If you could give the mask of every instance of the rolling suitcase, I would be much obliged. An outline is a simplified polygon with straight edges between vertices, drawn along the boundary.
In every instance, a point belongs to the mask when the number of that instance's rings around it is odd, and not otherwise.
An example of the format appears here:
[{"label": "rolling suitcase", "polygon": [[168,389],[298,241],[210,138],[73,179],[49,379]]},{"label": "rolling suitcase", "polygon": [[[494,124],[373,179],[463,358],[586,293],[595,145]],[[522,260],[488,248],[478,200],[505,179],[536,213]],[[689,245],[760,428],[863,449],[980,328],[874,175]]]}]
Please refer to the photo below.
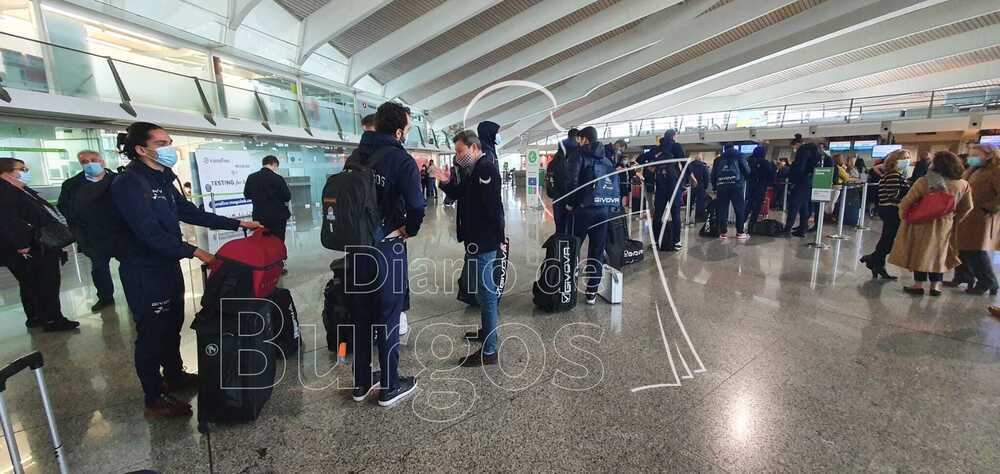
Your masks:
[{"label": "rolling suitcase", "polygon": [[19,358],[0,370],[0,420],[10,457],[13,473],[18,474],[24,474],[24,470],[17,444],[12,421],[7,409],[5,394],[8,379],[29,368],[34,374],[37,382],[54,448],[54,452],[60,473],[64,474],[68,472],[63,445],[60,439],[45,381],[42,371],[44,361],[41,353],[36,351]]},{"label": "rolling suitcase", "polygon": [[571,310],[576,306],[577,298],[576,270],[580,244],[580,240],[574,235],[557,233],[550,237],[544,245],[546,252],[546,257],[541,266],[538,279],[533,286],[533,302],[538,308],[551,313]]},{"label": "rolling suitcase", "polygon": [[279,287],[268,299],[274,303],[281,310],[274,313],[272,323],[275,334],[274,342],[281,349],[280,353],[285,359],[297,354],[302,344],[298,314],[290,291]]}]

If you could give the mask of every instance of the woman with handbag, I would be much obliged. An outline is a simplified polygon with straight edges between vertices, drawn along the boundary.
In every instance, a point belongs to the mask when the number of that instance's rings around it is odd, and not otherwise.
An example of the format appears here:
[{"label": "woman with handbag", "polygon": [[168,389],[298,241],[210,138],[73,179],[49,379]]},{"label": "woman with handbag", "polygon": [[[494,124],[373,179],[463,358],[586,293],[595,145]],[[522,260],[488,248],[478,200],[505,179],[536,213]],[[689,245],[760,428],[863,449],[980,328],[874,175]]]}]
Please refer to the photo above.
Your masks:
[{"label": "woman with handbag", "polygon": [[918,296],[925,295],[924,283],[930,280],[930,295],[940,297],[943,274],[958,266],[960,262],[957,251],[957,225],[972,211],[973,205],[971,189],[968,183],[961,178],[964,170],[960,160],[952,152],[942,151],[935,155],[926,176],[916,181],[910,191],[900,202],[899,213],[902,222],[888,260],[892,264],[911,270],[914,274],[915,285],[903,288],[905,292]]},{"label": "woman with handbag", "polygon": [[900,226],[899,203],[906,194],[907,188],[907,182],[903,176],[910,162],[910,154],[905,150],[898,150],[889,154],[881,165],[883,174],[880,180],[877,197],[877,212],[882,221],[882,232],[874,251],[870,254],[864,256],[859,260],[871,270],[873,279],[881,278],[895,280],[895,276],[888,274],[885,268],[887,257],[892,249]]},{"label": "woman with handbag", "polygon": [[956,286],[962,282],[970,284],[965,293],[980,295],[988,292],[992,295],[996,295],[1000,287],[988,252],[1000,250],[1000,148],[987,144],[973,146],[967,162],[969,166],[962,177],[970,183],[974,208],[967,218],[960,223],[958,230],[958,250],[962,261],[961,270],[956,269],[955,280],[946,286]]},{"label": "woman with handbag", "polygon": [[62,214],[27,185],[31,178],[30,171],[23,161],[12,158],[0,158],[0,213],[4,218],[0,223],[0,261],[12,272],[19,284],[22,304],[26,317],[26,328],[43,327],[46,332],[74,330],[79,326],[78,322],[69,320],[62,315],[60,303],[61,263],[65,258],[63,247],[74,242]]}]

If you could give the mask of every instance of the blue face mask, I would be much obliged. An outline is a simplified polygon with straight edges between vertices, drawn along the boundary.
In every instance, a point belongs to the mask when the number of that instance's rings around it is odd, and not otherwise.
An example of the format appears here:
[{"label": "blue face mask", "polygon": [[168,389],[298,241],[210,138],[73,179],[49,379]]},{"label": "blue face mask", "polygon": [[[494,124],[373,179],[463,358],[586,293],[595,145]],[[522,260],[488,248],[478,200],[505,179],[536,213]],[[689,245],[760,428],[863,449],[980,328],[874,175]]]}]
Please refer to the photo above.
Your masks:
[{"label": "blue face mask", "polygon": [[967,158],[967,162],[968,166],[974,168],[978,168],[982,166],[983,164],[983,158],[982,158],[978,156],[971,156]]},{"label": "blue face mask", "polygon": [[504,142],[500,134],[498,133],[495,137],[495,142],[498,147],[504,143]]},{"label": "blue face mask", "polygon": [[29,184],[32,178],[30,170],[21,170],[18,176],[18,180],[24,184]]},{"label": "blue face mask", "polygon": [[99,176],[104,173],[104,167],[102,163],[96,162],[91,162],[83,165],[83,171],[87,177],[91,178],[95,178]]},{"label": "blue face mask", "polygon": [[167,168],[171,168],[178,162],[179,158],[178,153],[176,148],[172,146],[167,146],[165,147],[161,147],[156,150],[157,154],[155,162]]}]

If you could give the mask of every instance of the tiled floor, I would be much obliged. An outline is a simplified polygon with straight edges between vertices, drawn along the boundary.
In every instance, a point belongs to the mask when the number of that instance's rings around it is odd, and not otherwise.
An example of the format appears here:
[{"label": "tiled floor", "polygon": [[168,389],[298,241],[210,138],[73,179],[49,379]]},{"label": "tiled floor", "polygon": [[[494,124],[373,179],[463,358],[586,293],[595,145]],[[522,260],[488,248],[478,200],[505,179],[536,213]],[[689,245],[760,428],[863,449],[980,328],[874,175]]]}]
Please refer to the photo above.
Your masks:
[{"label": "tiled floor", "polygon": [[[65,266],[62,297],[66,315],[83,322],[78,334],[26,333],[15,287],[7,283],[0,292],[0,361],[37,349],[46,356],[48,384],[73,472],[115,473],[141,469],[177,472],[482,471],[930,471],[997,472],[1000,461],[1000,322],[984,312],[990,299],[950,291],[937,300],[903,295],[900,282],[873,281],[856,259],[874,245],[878,231],[857,231],[825,252],[809,249],[802,240],[755,238],[745,243],[699,239],[695,227],[685,229],[686,251],[659,254],[663,279],[654,258],[627,270],[623,305],[578,306],[573,312],[551,315],[533,309],[530,287],[552,224],[545,214],[512,195],[508,197],[508,233],[512,241],[513,285],[501,304],[502,368],[455,369],[455,361],[468,350],[459,335],[477,323],[479,314],[456,301],[450,290],[462,249],[453,239],[453,209],[434,206],[420,235],[409,243],[412,269],[421,264],[426,277],[413,284],[411,326],[401,357],[402,372],[420,375],[420,393],[393,410],[352,402],[349,397],[350,375],[325,348],[319,312],[331,254],[320,247],[315,230],[301,229],[290,237],[290,272],[283,284],[294,291],[308,350],[289,365],[260,419],[251,424],[222,427],[208,437],[197,433],[195,419],[147,423],[141,415],[141,393],[132,368],[132,325],[121,294],[115,309],[94,316],[87,311],[94,297],[85,260]],[[54,471],[42,408],[29,375],[13,378],[6,394],[29,473]],[[182,350],[190,369],[196,369],[193,332],[186,330]],[[191,317],[202,289],[198,270],[187,294]],[[665,280],[678,313],[676,318],[663,287]],[[0,473],[11,470],[1,455]]]}]

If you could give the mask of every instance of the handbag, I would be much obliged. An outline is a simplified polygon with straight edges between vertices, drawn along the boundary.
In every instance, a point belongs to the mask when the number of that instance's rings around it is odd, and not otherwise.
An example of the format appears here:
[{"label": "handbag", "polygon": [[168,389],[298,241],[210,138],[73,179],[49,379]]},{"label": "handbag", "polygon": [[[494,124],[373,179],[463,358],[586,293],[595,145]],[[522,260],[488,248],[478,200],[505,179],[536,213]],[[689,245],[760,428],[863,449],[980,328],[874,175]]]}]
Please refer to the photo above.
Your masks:
[{"label": "handbag", "polygon": [[926,194],[915,204],[906,210],[903,220],[909,224],[921,224],[934,221],[955,212],[957,205],[957,199],[944,188],[931,189],[932,190]]},{"label": "handbag", "polygon": [[75,237],[67,226],[57,221],[53,221],[35,229],[35,235],[36,239],[44,248],[51,249],[62,249],[76,242]]}]

